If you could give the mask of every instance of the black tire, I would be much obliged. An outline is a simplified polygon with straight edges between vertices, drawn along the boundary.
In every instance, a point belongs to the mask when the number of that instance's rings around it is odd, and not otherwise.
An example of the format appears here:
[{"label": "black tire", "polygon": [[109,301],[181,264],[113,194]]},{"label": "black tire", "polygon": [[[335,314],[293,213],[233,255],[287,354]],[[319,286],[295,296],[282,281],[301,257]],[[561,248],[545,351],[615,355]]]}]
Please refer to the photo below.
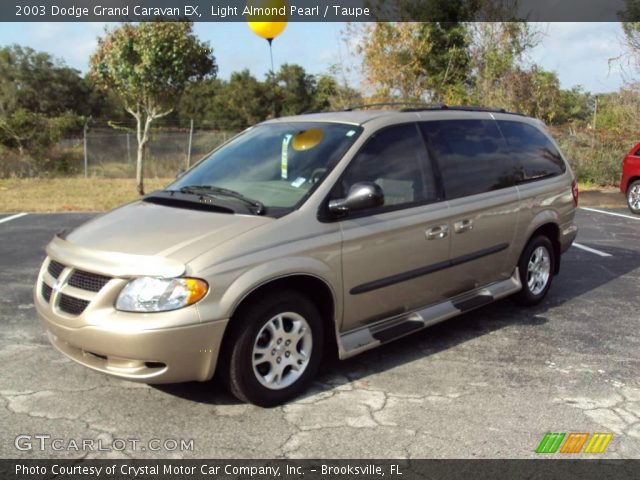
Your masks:
[{"label": "black tire", "polygon": [[[514,296],[514,300],[520,305],[531,306],[538,304],[544,299],[552,283],[555,268],[556,260],[553,246],[549,238],[543,235],[537,235],[531,239],[524,249],[518,264],[519,273],[522,284],[522,289]],[[529,262],[533,260],[534,252],[540,252],[539,248],[544,250],[548,256],[548,276],[543,285],[537,281],[528,281],[534,276],[529,273]]]},{"label": "black tire", "polygon": [[[229,389],[239,400],[265,407],[280,405],[297,396],[306,390],[318,371],[323,353],[323,320],[315,304],[306,297],[295,291],[284,291],[265,295],[238,311],[232,320],[230,335],[225,339],[224,359],[221,373]],[[300,375],[290,365],[283,368],[282,381],[298,376],[290,385],[283,387],[274,383],[272,388],[268,388],[259,379],[260,372],[253,369],[254,348],[267,334],[268,346],[279,339],[274,337],[269,338],[268,328],[258,340],[258,336],[266,325],[279,315],[287,312],[301,316],[306,322],[311,334],[311,340],[306,339],[306,344],[311,346],[308,360]],[[255,368],[267,371],[261,376],[264,381],[267,374],[279,367],[273,363],[278,359],[278,363],[294,362],[294,355],[301,355],[294,351],[292,346],[284,347],[285,341],[269,349],[269,353],[264,355],[265,363]],[[293,325],[293,321],[285,316],[282,321],[282,326]],[[277,348],[282,349],[272,358],[268,358]],[[290,334],[283,329],[282,335]]]},{"label": "black tire", "polygon": [[640,204],[638,204],[636,200],[638,195],[640,195],[640,180],[636,180],[630,184],[627,190],[627,195],[626,195],[628,207],[632,213],[640,215]]}]

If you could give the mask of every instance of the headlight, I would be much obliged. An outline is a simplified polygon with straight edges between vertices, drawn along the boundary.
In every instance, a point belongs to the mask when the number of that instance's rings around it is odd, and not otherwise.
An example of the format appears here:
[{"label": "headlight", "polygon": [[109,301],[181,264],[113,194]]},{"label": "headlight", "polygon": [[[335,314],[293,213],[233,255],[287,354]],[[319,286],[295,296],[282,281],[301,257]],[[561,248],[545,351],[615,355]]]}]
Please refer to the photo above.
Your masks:
[{"label": "headlight", "polygon": [[208,290],[208,284],[202,280],[191,278],[167,278],[141,277],[130,281],[123,289],[119,295],[115,305],[117,310],[132,312],[160,312],[178,309],[195,303],[204,297]]}]

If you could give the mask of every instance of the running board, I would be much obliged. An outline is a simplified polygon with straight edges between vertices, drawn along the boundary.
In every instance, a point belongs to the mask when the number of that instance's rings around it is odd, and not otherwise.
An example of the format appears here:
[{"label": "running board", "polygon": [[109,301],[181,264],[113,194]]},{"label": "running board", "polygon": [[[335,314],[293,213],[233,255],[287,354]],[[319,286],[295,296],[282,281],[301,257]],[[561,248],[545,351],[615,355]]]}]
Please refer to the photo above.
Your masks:
[{"label": "running board", "polygon": [[421,310],[383,320],[362,328],[340,335],[338,340],[339,346],[339,355],[341,359],[349,358],[365,351],[405,336],[474,309],[478,308],[519,291],[522,287],[517,267],[511,278],[476,290],[459,295],[447,301],[427,307]]}]

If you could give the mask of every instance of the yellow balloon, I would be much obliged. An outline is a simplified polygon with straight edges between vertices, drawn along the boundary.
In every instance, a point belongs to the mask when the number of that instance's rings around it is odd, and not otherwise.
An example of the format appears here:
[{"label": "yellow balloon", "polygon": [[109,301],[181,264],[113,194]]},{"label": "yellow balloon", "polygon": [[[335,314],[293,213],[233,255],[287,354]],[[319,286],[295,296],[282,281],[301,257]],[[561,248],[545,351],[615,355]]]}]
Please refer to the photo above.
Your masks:
[{"label": "yellow balloon", "polygon": [[285,28],[288,22],[248,22],[249,27],[259,36],[267,40],[271,40],[278,36]]},{"label": "yellow balloon", "polygon": [[246,5],[251,8],[254,13],[247,15],[248,24],[252,31],[264,39],[271,40],[278,36],[286,27],[288,18],[287,9],[287,4],[285,0],[249,0]]},{"label": "yellow balloon", "polygon": [[324,134],[321,129],[310,129],[308,130],[302,131],[295,135],[292,140],[291,144],[294,150],[298,151],[302,151],[309,150],[315,147],[322,141]]}]

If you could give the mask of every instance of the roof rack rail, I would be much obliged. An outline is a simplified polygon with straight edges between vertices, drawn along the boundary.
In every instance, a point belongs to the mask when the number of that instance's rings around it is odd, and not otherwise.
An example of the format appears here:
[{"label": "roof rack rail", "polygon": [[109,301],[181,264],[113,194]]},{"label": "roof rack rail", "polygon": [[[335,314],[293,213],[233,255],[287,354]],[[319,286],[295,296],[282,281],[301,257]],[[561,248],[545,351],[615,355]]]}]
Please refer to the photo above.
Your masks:
[{"label": "roof rack rail", "polygon": [[503,113],[524,116],[524,114],[517,112],[510,112],[503,108],[486,107],[482,106],[460,105],[449,105],[442,103],[435,103],[431,104],[425,103],[399,102],[381,102],[379,103],[363,104],[347,108],[343,111],[351,111],[359,109],[373,108],[383,106],[405,106],[404,108],[398,109],[402,112],[416,112],[423,111],[446,110],[477,112]]},{"label": "roof rack rail", "polygon": [[439,103],[430,104],[428,103],[404,102],[376,102],[378,103],[361,104],[349,107],[343,110],[346,111],[350,111],[363,109],[370,108],[374,108],[384,106],[407,106],[412,107],[418,109],[429,109],[431,108],[436,109],[446,107],[446,105]]},{"label": "roof rack rail", "polygon": [[402,111],[410,111],[433,110],[452,110],[459,111],[482,112],[505,113],[512,113],[503,108],[498,108],[479,106],[455,105],[446,105],[445,104],[435,107],[412,108],[402,109]]}]

